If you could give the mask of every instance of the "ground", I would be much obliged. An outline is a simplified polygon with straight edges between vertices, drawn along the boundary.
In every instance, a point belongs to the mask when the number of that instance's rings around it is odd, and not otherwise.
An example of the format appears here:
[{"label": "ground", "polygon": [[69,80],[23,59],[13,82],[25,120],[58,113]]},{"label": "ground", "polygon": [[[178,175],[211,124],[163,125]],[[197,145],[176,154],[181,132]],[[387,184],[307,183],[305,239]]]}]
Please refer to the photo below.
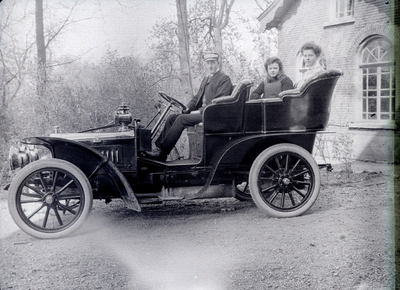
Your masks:
[{"label": "ground", "polygon": [[352,167],[354,173],[348,175],[336,168],[331,172],[322,171],[322,189],[314,206],[302,216],[288,219],[279,219],[266,216],[251,202],[240,202],[233,198],[180,202],[169,202],[163,205],[147,206],[139,213],[126,209],[122,201],[114,201],[107,205],[100,201],[95,201],[92,213],[81,229],[69,237],[56,240],[41,240],[30,237],[17,228],[9,216],[6,200],[8,192],[0,192],[1,244],[0,289],[136,289],[140,290],[245,289],[394,289],[393,198],[393,180],[399,178],[390,165],[371,163],[355,163]]}]

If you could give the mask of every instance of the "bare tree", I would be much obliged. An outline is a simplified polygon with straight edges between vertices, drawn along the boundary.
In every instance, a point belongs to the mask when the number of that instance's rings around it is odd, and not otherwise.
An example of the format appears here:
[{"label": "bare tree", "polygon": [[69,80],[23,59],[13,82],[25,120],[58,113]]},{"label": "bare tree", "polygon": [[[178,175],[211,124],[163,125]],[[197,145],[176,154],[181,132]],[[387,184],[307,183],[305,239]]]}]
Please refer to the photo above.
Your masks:
[{"label": "bare tree", "polygon": [[13,13],[15,2],[8,2],[6,6],[1,6],[1,10],[2,17],[0,23],[0,92],[0,114],[4,115],[7,111],[7,109],[12,100],[17,96],[22,84],[25,71],[25,66],[29,57],[29,54],[34,44],[35,43],[27,41],[26,47],[22,48],[19,47],[16,34],[12,29],[18,22],[22,21],[25,16],[19,19],[13,19]]},{"label": "bare tree", "polygon": [[43,97],[46,87],[46,78],[47,80],[46,73],[46,49],[44,33],[43,14],[43,0],[35,0],[35,14],[36,36],[37,60],[37,93],[39,97]]},{"label": "bare tree", "polygon": [[178,19],[178,35],[179,55],[180,67],[181,83],[183,91],[183,98],[187,101],[191,98],[193,94],[191,78],[190,61],[189,33],[188,23],[187,0],[176,0],[177,13]]},{"label": "bare tree", "polygon": [[[46,87],[47,77],[47,69],[52,66],[57,66],[62,65],[65,63],[49,64],[47,52],[50,50],[50,46],[56,39],[67,27],[82,21],[88,20],[93,18],[93,16],[76,20],[72,20],[72,17],[77,6],[85,2],[75,1],[71,7],[63,5],[62,8],[67,9],[68,13],[66,17],[51,27],[44,28],[44,17],[43,0],[35,0],[35,18],[36,36],[37,58],[37,92],[39,96],[43,96]],[[81,58],[77,57],[73,60],[70,60],[66,63],[70,63]]]},{"label": "bare tree", "polygon": [[223,49],[222,31],[228,25],[230,13],[235,0],[230,0],[230,2],[227,0],[221,0],[220,7],[218,11],[217,10],[217,0],[215,0],[215,7],[211,15],[211,25],[212,23],[211,29],[215,30],[214,34],[215,36],[215,51],[221,55],[222,55]]}]

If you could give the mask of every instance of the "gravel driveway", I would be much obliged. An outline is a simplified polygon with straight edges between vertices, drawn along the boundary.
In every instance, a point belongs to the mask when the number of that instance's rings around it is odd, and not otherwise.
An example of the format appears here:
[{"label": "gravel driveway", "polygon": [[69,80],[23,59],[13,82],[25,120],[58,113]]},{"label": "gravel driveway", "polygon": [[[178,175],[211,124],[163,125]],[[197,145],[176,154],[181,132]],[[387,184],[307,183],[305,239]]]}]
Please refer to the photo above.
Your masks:
[{"label": "gravel driveway", "polygon": [[114,201],[107,205],[100,201],[95,201],[91,215],[82,228],[69,237],[56,240],[41,240],[30,237],[17,228],[9,216],[6,200],[8,192],[0,192],[1,244],[1,258],[0,267],[1,289],[136,289],[140,290],[259,289],[394,289],[394,251],[392,226],[393,200],[393,180],[399,177],[393,174],[393,166],[370,163],[355,163],[350,177],[335,170],[331,172],[322,171],[322,189],[314,206],[303,216],[287,219],[270,218],[261,213],[252,202],[241,202],[232,198],[196,201],[170,202],[163,205],[146,206],[140,214],[126,209],[122,201]]}]

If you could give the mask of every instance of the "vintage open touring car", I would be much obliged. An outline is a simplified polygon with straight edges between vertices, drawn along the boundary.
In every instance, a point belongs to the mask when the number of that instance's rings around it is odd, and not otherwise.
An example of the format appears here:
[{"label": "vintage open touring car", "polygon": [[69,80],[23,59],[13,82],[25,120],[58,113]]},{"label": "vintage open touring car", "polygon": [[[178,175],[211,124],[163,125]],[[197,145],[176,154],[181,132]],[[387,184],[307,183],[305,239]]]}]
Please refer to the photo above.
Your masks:
[{"label": "vintage open touring car", "polygon": [[121,105],[115,113],[114,132],[101,131],[107,126],[76,133],[56,133],[46,137],[32,137],[23,139],[18,147],[10,148],[10,164],[13,170],[19,169],[8,188],[9,198],[9,208],[12,218],[23,231],[37,238],[57,238],[67,235],[76,230],[90,213],[94,198],[108,201],[121,197],[128,208],[139,212],[144,204],[159,203],[163,201],[225,197],[235,197],[243,200],[252,199],[260,210],[274,217],[293,217],[303,214],[313,205],[320,191],[320,177],[319,166],[311,155],[317,133],[325,130],[329,119],[332,94],[337,81],[342,74],[341,70],[327,70],[297,89],[281,92],[280,98],[249,100],[251,82],[244,81],[237,85],[231,95],[215,99],[203,112],[203,123],[189,130],[190,158],[162,162],[148,158],[142,153],[151,150],[152,142],[172,107],[185,108],[180,102],[164,93],[159,93],[167,105],[154,126],[150,129],[140,125],[139,120],[132,117],[127,106]]}]

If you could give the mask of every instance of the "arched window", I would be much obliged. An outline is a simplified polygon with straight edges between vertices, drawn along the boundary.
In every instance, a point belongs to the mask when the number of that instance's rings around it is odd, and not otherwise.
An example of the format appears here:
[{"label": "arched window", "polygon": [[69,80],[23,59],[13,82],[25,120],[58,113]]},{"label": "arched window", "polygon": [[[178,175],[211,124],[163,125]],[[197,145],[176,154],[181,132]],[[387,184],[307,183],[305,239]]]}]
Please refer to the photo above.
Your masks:
[{"label": "arched window", "polygon": [[376,38],[366,43],[361,51],[360,59],[361,61],[360,66],[362,77],[362,120],[375,120],[380,121],[395,120],[395,71],[393,50],[391,43],[382,37],[380,38]]}]

